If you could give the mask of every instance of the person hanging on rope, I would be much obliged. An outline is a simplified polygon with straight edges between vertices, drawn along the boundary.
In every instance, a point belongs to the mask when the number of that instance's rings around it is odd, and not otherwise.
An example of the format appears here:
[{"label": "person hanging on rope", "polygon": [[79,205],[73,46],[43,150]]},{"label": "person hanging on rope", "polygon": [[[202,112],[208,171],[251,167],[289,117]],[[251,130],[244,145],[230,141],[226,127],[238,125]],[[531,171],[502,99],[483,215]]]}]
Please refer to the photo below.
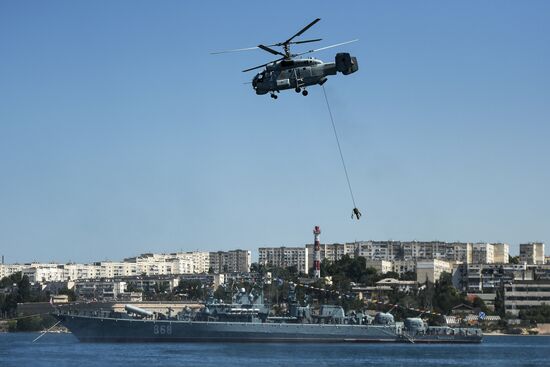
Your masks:
[{"label": "person hanging on rope", "polygon": [[356,206],[352,188],[345,162],[337,132],[334,120],[328,99],[326,91],[324,86],[322,86],[327,108],[332,126],[337,145],[341,160],[345,175],[349,190],[351,198],[352,204],[353,202],[354,207],[352,211],[351,217],[353,220],[355,216],[358,221],[362,214]]}]

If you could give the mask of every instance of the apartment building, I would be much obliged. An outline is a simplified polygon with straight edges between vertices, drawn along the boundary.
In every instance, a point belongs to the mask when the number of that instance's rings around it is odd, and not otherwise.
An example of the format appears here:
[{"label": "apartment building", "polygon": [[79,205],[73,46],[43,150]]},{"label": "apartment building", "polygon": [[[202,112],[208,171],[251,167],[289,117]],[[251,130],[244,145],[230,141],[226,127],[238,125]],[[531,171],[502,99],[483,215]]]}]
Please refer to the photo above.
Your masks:
[{"label": "apartment building", "polygon": [[298,271],[302,273],[307,274],[309,270],[308,253],[307,247],[287,247],[284,246],[280,247],[263,247],[259,248],[259,264],[285,268],[287,267],[296,266]]},{"label": "apartment building", "polygon": [[538,242],[529,242],[531,243],[520,244],[520,261],[529,264],[544,264],[546,260],[545,257],[545,244]]},{"label": "apartment building", "polygon": [[243,250],[238,249],[238,250],[212,252],[209,253],[210,266],[209,267],[213,272],[217,274],[239,272],[249,272],[251,263],[251,251]]},{"label": "apartment building", "polygon": [[462,273],[463,278],[460,286],[456,287],[470,293],[496,293],[496,290],[505,284],[519,280],[534,280],[534,269],[529,267],[525,263],[521,264],[466,264],[460,265],[465,269]]},{"label": "apartment building", "polygon": [[420,260],[416,262],[416,267],[417,283],[424,283],[428,281],[434,283],[440,279],[441,275],[445,272],[452,274],[452,265],[448,262],[443,260],[433,259],[431,260]]},{"label": "apartment building", "polygon": [[[322,261],[325,259],[331,261],[336,261],[341,259],[345,254],[351,257],[355,257],[357,252],[358,244],[354,243],[334,243],[332,244],[320,244],[320,260]],[[314,250],[314,244],[308,244],[304,247],[306,247],[308,254],[308,264],[313,264]]]},{"label": "apartment building", "polygon": [[20,264],[0,264],[0,279],[21,271],[27,267],[28,267],[28,265]]},{"label": "apartment building", "polygon": [[506,312],[517,316],[521,310],[529,308],[544,305],[542,304],[550,305],[550,281],[518,280],[504,286],[504,303]]}]

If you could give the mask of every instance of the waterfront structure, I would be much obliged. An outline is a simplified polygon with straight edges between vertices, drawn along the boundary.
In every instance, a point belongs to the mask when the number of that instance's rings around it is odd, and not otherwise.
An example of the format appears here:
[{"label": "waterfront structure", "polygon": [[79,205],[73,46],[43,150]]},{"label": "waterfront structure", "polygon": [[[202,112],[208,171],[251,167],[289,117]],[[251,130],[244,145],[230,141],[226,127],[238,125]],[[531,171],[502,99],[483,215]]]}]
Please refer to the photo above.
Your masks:
[{"label": "waterfront structure", "polygon": [[521,310],[543,305],[543,304],[550,305],[550,281],[546,280],[542,281],[528,280],[518,280],[504,286],[504,303],[506,312],[517,316]]},{"label": "waterfront structure", "polygon": [[545,257],[545,244],[540,242],[532,242],[528,243],[520,244],[520,262],[525,262],[528,264],[544,264],[546,260]]},{"label": "waterfront structure", "polygon": [[307,274],[309,270],[308,255],[308,251],[306,247],[287,247],[283,246],[281,247],[263,247],[259,248],[259,264],[267,266],[281,267],[284,268],[295,266],[299,272]]},{"label": "waterfront structure", "polygon": [[246,272],[250,272],[251,258],[251,251],[243,250],[238,249],[238,250],[225,251],[209,252],[210,263],[209,270],[210,270],[217,274],[223,273]]}]

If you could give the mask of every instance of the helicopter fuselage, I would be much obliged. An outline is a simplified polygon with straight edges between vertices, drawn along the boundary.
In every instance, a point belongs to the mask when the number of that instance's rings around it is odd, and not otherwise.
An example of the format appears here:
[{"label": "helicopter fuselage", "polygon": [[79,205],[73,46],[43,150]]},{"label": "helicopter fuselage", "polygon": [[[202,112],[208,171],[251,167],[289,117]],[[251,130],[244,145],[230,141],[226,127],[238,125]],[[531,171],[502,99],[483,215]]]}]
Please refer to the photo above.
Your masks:
[{"label": "helicopter fuselage", "polygon": [[327,81],[327,77],[331,75],[336,75],[338,71],[346,75],[350,74],[358,70],[358,66],[356,58],[351,56],[347,53],[336,54],[335,62],[326,63],[320,60],[312,58],[304,59],[286,59],[275,62],[266,66],[265,70],[257,74],[252,81],[252,85],[257,95],[271,93],[274,97],[274,92],[278,92],[282,90],[294,89],[299,92],[306,87],[314,85],[322,85]]}]

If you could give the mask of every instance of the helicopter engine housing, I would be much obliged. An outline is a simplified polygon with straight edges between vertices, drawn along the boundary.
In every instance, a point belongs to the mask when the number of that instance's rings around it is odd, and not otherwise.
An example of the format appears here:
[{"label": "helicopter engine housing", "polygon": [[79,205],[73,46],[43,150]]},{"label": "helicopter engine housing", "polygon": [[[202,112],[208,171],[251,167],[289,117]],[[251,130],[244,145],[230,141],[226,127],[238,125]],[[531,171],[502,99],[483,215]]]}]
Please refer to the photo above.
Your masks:
[{"label": "helicopter engine housing", "polygon": [[344,74],[344,75],[348,75],[357,71],[358,69],[358,63],[356,57],[351,56],[349,53],[337,53],[335,57],[336,70]]}]

